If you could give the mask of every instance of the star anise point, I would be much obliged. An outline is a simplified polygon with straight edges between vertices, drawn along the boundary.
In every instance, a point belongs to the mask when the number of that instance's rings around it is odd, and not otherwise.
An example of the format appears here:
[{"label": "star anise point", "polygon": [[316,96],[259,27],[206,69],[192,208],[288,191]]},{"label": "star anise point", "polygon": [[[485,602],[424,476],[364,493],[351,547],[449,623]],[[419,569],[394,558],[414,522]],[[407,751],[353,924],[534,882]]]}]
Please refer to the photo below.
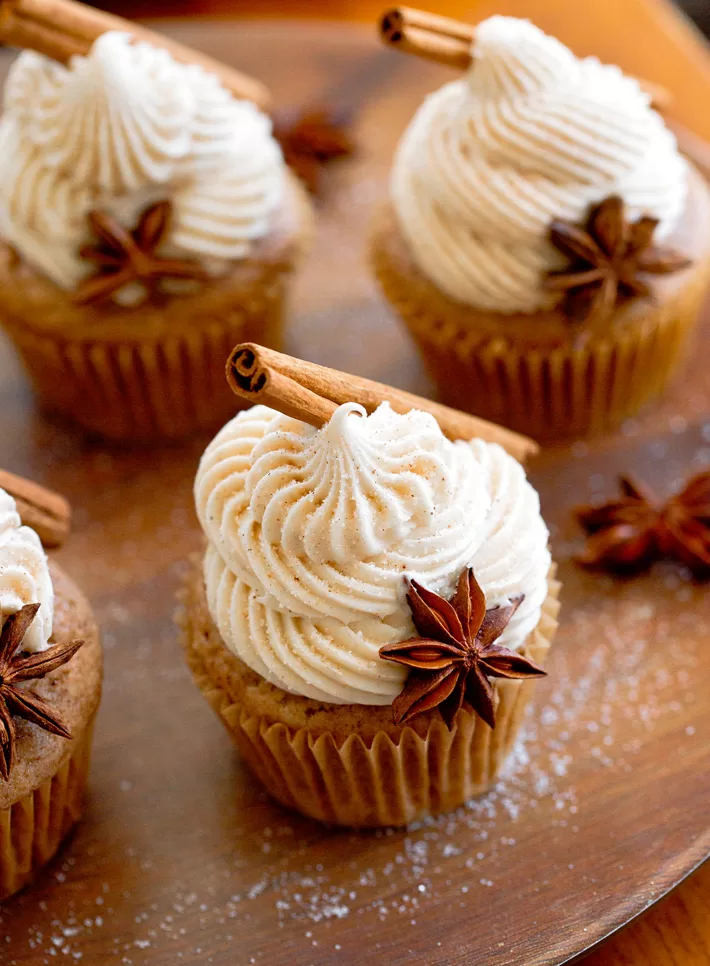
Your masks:
[{"label": "star anise point", "polygon": [[458,712],[465,700],[491,728],[495,726],[495,691],[488,677],[519,679],[543,675],[547,673],[522,653],[510,650],[496,643],[523,600],[523,594],[512,598],[509,603],[486,609],[485,597],[470,567],[460,573],[455,596],[447,600],[413,580],[407,581],[407,596],[414,624],[420,636],[380,648],[380,657],[411,668],[402,691],[393,702],[393,716],[396,724],[402,724],[418,715],[437,708],[448,728],[452,729]]},{"label": "star anise point", "polygon": [[653,236],[659,221],[649,216],[643,216],[633,223],[626,222],[623,200],[614,194],[590,209],[586,223],[582,226],[559,219],[551,221],[549,232],[550,241],[570,262],[565,269],[548,272],[542,283],[545,290],[562,293],[560,308],[570,322],[580,323],[606,319],[622,299],[651,296],[651,288],[642,275],[661,275],[681,270],[690,264],[690,260],[668,248],[653,245]]},{"label": "star anise point", "polygon": [[81,247],[80,254],[83,259],[94,263],[97,271],[79,283],[73,295],[73,301],[81,305],[93,304],[110,299],[123,287],[133,282],[143,284],[148,298],[160,295],[160,282],[164,279],[185,279],[204,282],[208,276],[198,262],[191,259],[172,258],[159,255],[158,250],[168,234],[172,211],[171,202],[164,200],[152,204],[142,212],[135,229],[129,230],[105,211],[93,210],[88,213],[88,221],[97,241]]},{"label": "star anise point", "polygon": [[41,652],[22,654],[21,647],[26,633],[39,610],[39,604],[30,603],[5,619],[0,632],[0,777],[8,781],[15,756],[16,730],[15,717],[22,718],[51,733],[64,738],[71,738],[71,733],[61,719],[44,698],[31,689],[21,686],[24,682],[40,679],[69,661],[85,642],[81,639],[56,644]]},{"label": "star anise point", "polygon": [[316,108],[295,116],[279,118],[274,126],[274,136],[281,146],[286,163],[303,182],[310,193],[315,196],[320,195],[322,168],[332,161],[348,157],[354,153],[355,146],[348,132],[348,118],[327,108]]},{"label": "star anise point", "polygon": [[694,475],[679,492],[664,503],[658,500],[648,487],[629,476],[620,477],[621,496],[604,504],[578,507],[575,514],[588,535],[585,551],[577,557],[577,562],[591,569],[605,569],[612,572],[633,574],[645,569],[661,558],[671,558],[687,566],[695,578],[704,579],[710,578],[710,470]]}]

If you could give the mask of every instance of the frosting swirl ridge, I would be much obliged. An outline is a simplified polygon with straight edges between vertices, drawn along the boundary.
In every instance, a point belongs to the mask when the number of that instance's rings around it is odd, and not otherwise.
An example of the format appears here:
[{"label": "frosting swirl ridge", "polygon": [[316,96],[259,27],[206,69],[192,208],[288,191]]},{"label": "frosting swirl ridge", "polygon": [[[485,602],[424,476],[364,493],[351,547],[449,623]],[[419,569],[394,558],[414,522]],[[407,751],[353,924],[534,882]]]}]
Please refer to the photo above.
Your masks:
[{"label": "frosting swirl ridge", "polygon": [[379,659],[379,648],[415,633],[405,595],[407,577],[414,578],[439,593],[451,595],[461,569],[472,564],[491,606],[522,592],[527,598],[504,634],[506,646],[520,647],[538,620],[546,592],[549,563],[546,528],[540,516],[538,499],[519,465],[498,446],[448,442],[431,415],[415,411],[399,416],[385,403],[369,416],[357,404],[344,404],[321,431],[259,405],[237,416],[219,432],[202,457],[195,484],[196,508],[209,544],[204,569],[209,609],[226,644],[253,669],[273,684],[314,699],[339,703],[387,704],[401,689],[403,670]]},{"label": "frosting swirl ridge", "polygon": [[44,164],[74,181],[91,185],[99,191],[114,194],[132,191],[151,183],[164,183],[172,177],[177,162],[187,154],[191,145],[191,122],[197,100],[186,75],[167,52],[142,43],[133,44],[129,35],[112,31],[97,38],[89,57],[75,57],[69,70],[32,52],[21,55],[11,73],[5,105],[30,143],[42,151]]},{"label": "frosting swirl ridge", "polygon": [[24,639],[24,648],[30,651],[42,651],[48,647],[52,631],[54,604],[54,596],[47,558],[38,535],[31,528],[22,525],[14,500],[5,490],[0,489],[0,615],[3,619],[19,610],[26,604],[40,603],[40,608]]},{"label": "frosting swirl ridge", "polygon": [[209,272],[220,273],[228,261],[249,256],[255,242],[269,233],[272,216],[283,198],[285,168],[281,151],[271,133],[271,121],[251,103],[234,99],[215,77],[196,65],[180,65],[167,51],[133,40],[128,34],[109,32],[99,37],[86,57],[74,57],[67,68],[32,52],[23,52],[13,64],[5,90],[5,109],[0,125],[0,209],[3,236],[27,259],[63,288],[71,289],[91,270],[78,251],[91,240],[87,214],[93,208],[107,211],[128,228],[133,228],[141,211],[158,200],[170,200],[174,216],[165,243],[166,254],[198,258]]},{"label": "frosting swirl ridge", "polygon": [[[385,404],[370,418],[358,407],[349,404],[339,408],[328,426],[319,431],[287,417],[278,417],[264,438],[254,445],[246,478],[229,480],[222,488],[243,487],[242,510],[235,521],[229,501],[225,506],[228,520],[202,508],[205,495],[210,499],[210,486],[202,491],[202,468],[197,482],[198,512],[208,537],[220,548],[227,563],[272,602],[304,617],[333,617],[348,623],[372,614],[384,618],[395,612],[403,597],[403,574],[408,574],[435,589],[453,590],[454,579],[476,548],[479,532],[489,501],[480,472],[470,451],[459,453],[447,445],[432,416],[417,411],[400,417]],[[227,432],[241,429],[238,418],[226,427]],[[210,465],[210,446],[204,458],[205,469]],[[404,438],[395,446],[392,441],[397,434]]]},{"label": "frosting swirl ridge", "polygon": [[686,201],[687,169],[673,137],[635,80],[593,58],[578,60],[566,47],[528,22],[498,15],[478,24],[469,74],[430,95],[412,120],[398,147],[392,174],[392,198],[398,221],[418,266],[452,299],[484,309],[506,313],[535,311],[552,306],[555,298],[541,289],[541,274],[559,265],[560,258],[547,239],[552,218],[581,222],[590,206],[615,193],[622,196],[632,217],[648,214],[660,219],[657,237],[664,238],[676,227]]}]

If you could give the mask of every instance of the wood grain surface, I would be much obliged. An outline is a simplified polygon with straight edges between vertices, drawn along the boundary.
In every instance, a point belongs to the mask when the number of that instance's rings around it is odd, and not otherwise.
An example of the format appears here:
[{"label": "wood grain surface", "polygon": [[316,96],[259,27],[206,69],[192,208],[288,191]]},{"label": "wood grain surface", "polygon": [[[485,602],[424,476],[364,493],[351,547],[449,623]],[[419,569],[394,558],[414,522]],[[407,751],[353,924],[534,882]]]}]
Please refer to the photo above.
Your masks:
[{"label": "wood grain surface", "polygon": [[[710,464],[710,319],[703,326],[687,373],[667,399],[609,439],[545,451],[530,471],[542,497],[564,583],[562,627],[515,767],[494,792],[458,813],[408,830],[365,834],[329,831],[274,806],[252,780],[184,668],[172,616],[186,558],[200,547],[190,487],[204,439],[173,447],[131,451],[92,443],[36,411],[10,346],[0,338],[0,433],[3,465],[71,496],[75,531],[57,557],[88,593],[104,629],[107,674],[87,817],[41,881],[0,910],[0,963],[15,966],[79,961],[96,966],[174,966],[178,964],[325,966],[375,959],[386,964],[530,966],[568,962],[661,897],[710,853],[707,805],[710,794],[710,595],[671,565],[660,565],[647,576],[621,583],[583,573],[569,561],[580,541],[569,512],[576,503],[613,493],[616,472],[631,469],[665,493],[689,471]],[[419,392],[429,389],[409,341],[376,295],[362,247],[373,208],[384,195],[391,150],[414,107],[447,73],[378,48],[369,30],[311,25],[171,24],[169,32],[265,78],[282,104],[329,102],[354,110],[359,158],[336,166],[328,174],[316,245],[296,291],[288,347],[294,353]],[[591,955],[594,966],[699,966],[710,961],[706,911],[710,876],[704,869],[664,903]]]}]

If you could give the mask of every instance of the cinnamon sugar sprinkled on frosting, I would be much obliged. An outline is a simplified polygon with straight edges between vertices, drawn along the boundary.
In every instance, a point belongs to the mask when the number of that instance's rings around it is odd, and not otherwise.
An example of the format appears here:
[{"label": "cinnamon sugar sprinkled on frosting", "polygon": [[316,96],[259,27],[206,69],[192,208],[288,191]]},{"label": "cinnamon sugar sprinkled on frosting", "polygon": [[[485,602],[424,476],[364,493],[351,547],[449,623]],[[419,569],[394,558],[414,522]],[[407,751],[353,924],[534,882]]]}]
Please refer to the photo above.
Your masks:
[{"label": "cinnamon sugar sprinkled on frosting", "polygon": [[219,432],[202,457],[195,484],[196,509],[209,543],[204,568],[209,609],[227,646],[266,680],[296,694],[335,704],[388,705],[400,691],[405,671],[380,659],[380,647],[410,638],[415,631],[405,599],[405,575],[450,597],[462,568],[473,566],[491,607],[522,593],[525,599],[500,638],[500,644],[518,650],[538,622],[547,587],[550,557],[537,494],[527,481],[522,467],[497,444],[448,442],[431,415],[415,410],[400,416],[384,403],[369,417],[355,403],[340,406],[321,431],[260,405],[240,414]]}]

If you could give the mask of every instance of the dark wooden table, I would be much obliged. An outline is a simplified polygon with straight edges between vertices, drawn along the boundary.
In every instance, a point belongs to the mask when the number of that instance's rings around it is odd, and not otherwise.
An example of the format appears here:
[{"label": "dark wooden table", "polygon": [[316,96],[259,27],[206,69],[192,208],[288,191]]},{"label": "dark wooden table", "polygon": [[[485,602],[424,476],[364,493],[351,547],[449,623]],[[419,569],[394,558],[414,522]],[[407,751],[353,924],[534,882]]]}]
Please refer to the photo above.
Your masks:
[{"label": "dark wooden table", "polygon": [[[710,460],[710,325],[704,325],[687,374],[663,403],[606,440],[547,451],[530,470],[542,496],[565,586],[562,627],[517,766],[492,794],[459,813],[409,830],[363,834],[327,830],[273,806],[251,779],[184,668],[172,616],[186,557],[201,546],[190,497],[192,478],[205,440],[154,450],[126,450],[91,443],[36,411],[10,347],[0,339],[0,433],[3,465],[63,491],[75,504],[75,532],[57,557],[89,594],[104,630],[106,678],[87,817],[61,855],[35,886],[0,910],[0,963],[17,966],[79,961],[96,966],[174,966],[188,964],[303,966],[381,961],[388,964],[528,966],[566,962],[655,901],[710,853],[710,647],[710,595],[669,565],[626,584],[584,574],[569,561],[579,537],[569,515],[574,504],[613,491],[615,473],[630,468],[664,491]],[[170,32],[267,79],[281,102],[306,105],[326,100],[354,109],[360,154],[328,174],[315,251],[299,282],[289,337],[289,351],[421,392],[429,389],[410,343],[379,299],[367,270],[363,242],[373,207],[385,192],[389,159],[398,135],[420,98],[446,76],[439,70],[379,49],[364,30],[309,25],[173,25]],[[667,904],[593,955],[589,963],[697,966],[708,961],[707,927],[702,925],[710,876],[703,872]]]}]

